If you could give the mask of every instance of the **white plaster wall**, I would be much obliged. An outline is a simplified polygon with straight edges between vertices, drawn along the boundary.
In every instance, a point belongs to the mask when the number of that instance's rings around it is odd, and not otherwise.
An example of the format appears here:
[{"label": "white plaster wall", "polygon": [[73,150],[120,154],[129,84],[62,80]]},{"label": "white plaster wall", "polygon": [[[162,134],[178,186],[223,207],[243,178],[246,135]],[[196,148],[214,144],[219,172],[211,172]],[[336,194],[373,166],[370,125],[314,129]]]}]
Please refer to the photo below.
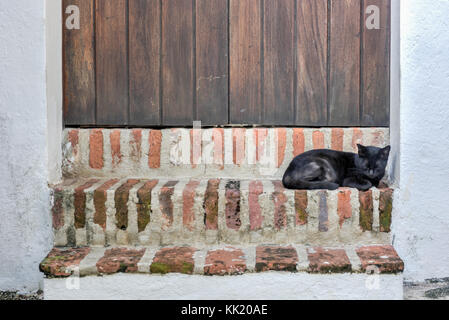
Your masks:
[{"label": "white plaster wall", "polygon": [[45,51],[45,11],[44,0],[2,0],[0,4],[0,165],[0,290],[35,291],[42,277],[38,269],[38,264],[51,247],[52,239],[49,203],[50,204],[49,190],[47,184],[48,173],[47,166],[47,121]]},{"label": "white plaster wall", "polygon": [[422,280],[433,277],[449,277],[449,146],[449,0],[401,0],[401,63],[400,160],[400,191],[397,195],[393,220],[394,244],[406,264],[405,277],[412,280]]}]

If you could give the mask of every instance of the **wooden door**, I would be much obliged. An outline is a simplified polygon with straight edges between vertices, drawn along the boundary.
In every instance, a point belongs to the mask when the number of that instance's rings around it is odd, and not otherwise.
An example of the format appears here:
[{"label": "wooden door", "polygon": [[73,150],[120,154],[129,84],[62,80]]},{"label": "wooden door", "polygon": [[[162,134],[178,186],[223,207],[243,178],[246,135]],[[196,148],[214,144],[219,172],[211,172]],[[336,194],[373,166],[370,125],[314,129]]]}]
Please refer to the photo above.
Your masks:
[{"label": "wooden door", "polygon": [[161,127],[178,126],[191,126],[194,120],[201,120],[204,126],[231,125],[307,126],[389,126],[390,38],[390,0],[63,0],[64,17],[69,18],[72,13],[65,13],[69,5],[77,5],[80,13],[80,29],[68,29],[64,20],[64,119],[67,126]]}]

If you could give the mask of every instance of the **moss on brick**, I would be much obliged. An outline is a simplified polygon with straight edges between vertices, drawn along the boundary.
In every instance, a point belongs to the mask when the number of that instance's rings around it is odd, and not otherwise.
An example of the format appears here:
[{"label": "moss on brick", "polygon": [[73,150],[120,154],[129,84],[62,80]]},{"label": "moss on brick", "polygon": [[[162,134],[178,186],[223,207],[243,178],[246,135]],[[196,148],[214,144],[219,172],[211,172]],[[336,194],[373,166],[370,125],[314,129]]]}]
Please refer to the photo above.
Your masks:
[{"label": "moss on brick", "polygon": [[150,271],[151,273],[155,273],[166,274],[170,272],[170,267],[168,264],[157,262],[153,262],[150,267]]},{"label": "moss on brick", "polygon": [[385,191],[381,191],[379,204],[380,224],[380,231],[383,232],[390,232],[391,230],[392,214],[392,208],[393,202],[392,195],[393,191],[389,189]]}]

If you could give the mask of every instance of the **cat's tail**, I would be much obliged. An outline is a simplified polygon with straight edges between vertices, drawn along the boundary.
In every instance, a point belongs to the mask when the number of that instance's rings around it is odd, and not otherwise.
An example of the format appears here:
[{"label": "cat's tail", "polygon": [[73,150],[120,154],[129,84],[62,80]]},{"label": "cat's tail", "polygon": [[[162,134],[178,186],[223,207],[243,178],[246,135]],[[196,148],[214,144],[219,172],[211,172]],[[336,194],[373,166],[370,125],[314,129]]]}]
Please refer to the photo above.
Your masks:
[{"label": "cat's tail", "polygon": [[299,190],[319,190],[323,189],[330,190],[335,190],[339,188],[339,186],[337,183],[321,181],[311,181],[297,180],[293,181],[290,176],[285,176],[283,179],[283,183],[284,187],[288,189]]}]

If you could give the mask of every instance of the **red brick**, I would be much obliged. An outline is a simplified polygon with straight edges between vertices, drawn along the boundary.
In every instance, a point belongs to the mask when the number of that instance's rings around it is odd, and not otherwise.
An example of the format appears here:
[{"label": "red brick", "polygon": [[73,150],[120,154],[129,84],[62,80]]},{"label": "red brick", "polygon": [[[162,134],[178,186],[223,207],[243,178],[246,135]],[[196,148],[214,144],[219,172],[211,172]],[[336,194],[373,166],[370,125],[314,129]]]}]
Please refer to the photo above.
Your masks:
[{"label": "red brick", "polygon": [[384,132],[383,130],[375,129],[371,129],[372,139],[371,145],[374,146],[379,147],[383,147],[385,144],[385,137]]},{"label": "red brick", "polygon": [[132,131],[132,138],[130,141],[130,146],[131,150],[130,153],[130,157],[135,161],[139,161],[141,157],[142,134],[142,129],[135,129],[133,130]]},{"label": "red brick", "polygon": [[237,249],[230,247],[225,248],[227,249],[217,250],[212,250],[207,253],[204,270],[205,275],[234,275],[243,274],[247,269],[246,263],[243,251],[239,249]]},{"label": "red brick", "polygon": [[214,164],[219,165],[220,165],[222,170],[224,167],[224,129],[222,128],[214,128],[213,131],[213,136],[212,136],[214,144]]},{"label": "red brick", "polygon": [[353,134],[352,143],[352,147],[354,152],[357,152],[358,149],[357,144],[362,144],[363,135],[362,131],[358,128],[353,128]]},{"label": "red brick", "polygon": [[148,161],[149,167],[154,169],[159,168],[160,168],[161,160],[161,152],[162,132],[159,130],[151,130],[149,134],[149,148],[150,148],[148,156]]},{"label": "red brick", "polygon": [[212,179],[208,181],[207,190],[206,188],[205,197],[203,207],[205,210],[205,222],[207,230],[218,230],[218,188],[220,183],[220,179]]},{"label": "red brick", "polygon": [[314,273],[335,273],[352,272],[352,267],[350,261],[344,249],[327,249],[316,247],[308,250],[308,254],[309,266],[308,271]]},{"label": "red brick", "polygon": [[80,248],[61,249],[55,248],[51,251],[40,265],[40,271],[44,273],[45,275],[53,277],[68,277],[72,275],[72,272],[67,268],[74,267],[78,267],[81,261],[87,256],[90,251],[90,247],[84,247]]},{"label": "red brick", "polygon": [[333,128],[332,131],[331,145],[331,149],[339,151],[343,151],[344,137],[344,130],[340,128]]},{"label": "red brick", "polygon": [[392,246],[387,245],[385,246],[374,246],[362,247],[356,250],[362,264],[362,269],[364,272],[373,267],[377,267],[379,273],[396,273],[404,271],[404,264]]},{"label": "red brick", "polygon": [[165,230],[173,225],[173,210],[174,206],[172,197],[174,193],[174,188],[178,182],[176,181],[168,181],[161,189],[159,195],[159,201],[160,209],[162,213],[162,230]]},{"label": "red brick", "polygon": [[187,230],[192,231],[194,230],[195,215],[194,210],[194,206],[195,200],[196,190],[200,183],[199,181],[191,180],[186,186],[183,191],[183,225]]},{"label": "red brick", "polygon": [[281,181],[272,181],[275,189],[272,195],[274,203],[275,208],[274,209],[274,221],[275,229],[279,231],[279,230],[287,228],[287,216],[285,204],[287,203],[288,199],[284,192],[284,189]]},{"label": "red brick", "polygon": [[286,145],[286,136],[287,130],[284,128],[278,128],[276,129],[277,135],[277,168],[278,168],[283,164],[285,155]]},{"label": "red brick", "polygon": [[365,192],[360,191],[359,194],[359,198],[360,206],[359,210],[360,212],[359,216],[360,226],[361,227],[363,231],[372,231],[373,229],[373,201],[372,192],[373,191],[369,190]]},{"label": "red brick", "polygon": [[130,179],[117,189],[114,196],[116,212],[116,225],[118,229],[126,230],[128,227],[128,208],[129,192],[131,188],[139,182],[139,180]]},{"label": "red brick", "polygon": [[68,139],[71,144],[72,148],[73,155],[75,156],[78,154],[79,138],[79,130],[75,129],[74,130],[70,130],[68,133]]},{"label": "red brick", "polygon": [[89,163],[91,168],[96,169],[102,169],[104,165],[103,156],[103,133],[101,129],[96,129],[92,130],[90,135],[89,156]]},{"label": "red brick", "polygon": [[391,189],[381,189],[380,192],[379,205],[379,209],[380,231],[383,232],[390,232],[391,230],[392,215],[393,197],[393,190]]},{"label": "red brick", "polygon": [[296,221],[296,225],[306,225],[308,221],[308,214],[307,210],[308,202],[308,194],[306,190],[296,190],[295,193],[295,201]]},{"label": "red brick", "polygon": [[107,194],[107,190],[117,183],[120,180],[116,179],[111,179],[105,183],[100,187],[94,191],[94,204],[95,210],[94,219],[94,223],[100,225],[105,231],[106,227],[106,208]]},{"label": "red brick", "polygon": [[190,247],[175,247],[173,248],[163,248],[157,252],[150,267],[151,273],[160,273],[164,274],[169,273],[177,273],[192,274],[194,269],[194,261],[193,256],[196,250]]},{"label": "red brick", "polygon": [[121,161],[122,157],[121,153],[120,138],[121,134],[120,130],[115,130],[110,133],[111,154],[112,162],[112,166],[117,166]]},{"label": "red brick", "polygon": [[346,219],[350,219],[352,216],[351,195],[351,190],[349,189],[343,188],[338,191],[338,205],[337,212],[339,216],[339,222],[341,228],[343,224]]},{"label": "red brick", "polygon": [[157,184],[159,180],[150,180],[143,185],[137,192],[137,196],[139,200],[139,202],[137,205],[138,232],[141,232],[145,230],[146,226],[150,223],[152,210],[151,207],[151,193],[153,189]]},{"label": "red brick", "polygon": [[276,271],[288,271],[295,272],[297,269],[298,258],[296,250],[292,247],[270,246],[259,246],[256,250],[256,264],[255,268],[257,272],[261,272],[273,270]]},{"label": "red brick", "polygon": [[320,131],[314,131],[313,134],[312,138],[313,142],[313,148],[316,149],[323,149],[325,148],[324,139],[324,133]]},{"label": "red brick", "polygon": [[225,190],[226,204],[225,208],[226,224],[228,228],[235,230],[239,230],[241,225],[240,212],[240,181],[229,181],[226,185]]},{"label": "red brick", "polygon": [[294,128],[293,131],[293,156],[295,157],[305,152],[305,144],[304,129],[300,128]]},{"label": "red brick", "polygon": [[74,205],[75,209],[74,216],[74,224],[76,229],[80,229],[85,227],[86,223],[86,211],[85,213],[86,205],[86,195],[84,191],[92,186],[100,180],[97,179],[91,179],[86,183],[80,186],[75,189],[74,200]]},{"label": "red brick", "polygon": [[260,181],[251,181],[249,185],[249,211],[250,227],[251,231],[261,229],[263,220],[262,211],[259,201],[259,197],[263,192],[263,183]]},{"label": "red brick", "polygon": [[234,164],[239,165],[239,166],[243,164],[244,164],[245,154],[245,134],[246,130],[243,128],[234,128],[232,129],[233,135],[233,158]]},{"label": "red brick", "polygon": [[63,190],[59,188],[55,188],[53,192],[54,196],[54,201],[52,209],[52,215],[53,229],[58,230],[64,226],[65,221],[64,216],[63,203],[64,199]]},{"label": "red brick", "polygon": [[106,274],[110,274],[122,272],[125,273],[134,273],[138,271],[138,267],[137,265],[144,254],[146,249],[137,250],[133,249],[121,248],[114,248],[112,249],[106,250],[104,255],[96,264],[97,269],[99,273]]},{"label": "red brick", "polygon": [[192,129],[191,131],[190,129],[191,149],[191,154],[190,159],[192,167],[192,168],[196,168],[197,165],[200,164],[202,153],[202,130],[200,129]]}]

